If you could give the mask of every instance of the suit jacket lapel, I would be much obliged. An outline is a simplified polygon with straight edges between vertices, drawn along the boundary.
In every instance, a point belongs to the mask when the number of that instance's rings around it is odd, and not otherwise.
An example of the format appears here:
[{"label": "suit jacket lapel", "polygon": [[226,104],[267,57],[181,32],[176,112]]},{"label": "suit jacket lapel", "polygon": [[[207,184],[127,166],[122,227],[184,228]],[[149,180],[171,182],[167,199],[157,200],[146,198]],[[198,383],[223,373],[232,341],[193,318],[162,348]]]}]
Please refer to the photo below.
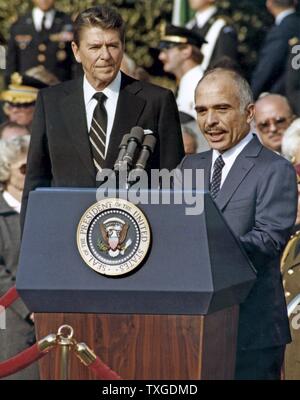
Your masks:
[{"label": "suit jacket lapel", "polygon": [[254,161],[250,158],[256,157],[262,148],[263,147],[255,135],[249,144],[246,146],[238,156],[235,161],[226,178],[215,200],[216,203],[221,211],[224,209],[239,186],[249,172],[254,166]]},{"label": "suit jacket lapel", "polygon": [[82,78],[74,80],[74,86],[70,86],[70,90],[66,92],[65,96],[61,101],[61,106],[64,111],[62,114],[66,129],[66,132],[69,136],[70,142],[76,149],[80,158],[93,178],[96,176],[95,169],[93,162],[90,144],[88,136],[88,132],[86,118],[86,114],[83,93],[83,82]]},{"label": "suit jacket lapel", "polygon": [[[204,189],[205,191],[209,191],[210,187],[210,175],[212,159],[212,150],[197,154],[197,158],[198,160],[196,168],[201,170],[202,168],[204,171]],[[197,189],[194,182],[193,189]],[[195,168],[194,166],[193,169]]]},{"label": "suit jacket lapel", "polygon": [[115,117],[111,134],[106,159],[104,165],[107,168],[112,168],[117,157],[118,153],[118,147],[122,139],[123,135],[130,132],[131,128],[135,126],[146,104],[146,101],[140,97],[136,96],[137,93],[142,90],[142,86],[139,81],[137,81],[122,73],[121,85]]}]

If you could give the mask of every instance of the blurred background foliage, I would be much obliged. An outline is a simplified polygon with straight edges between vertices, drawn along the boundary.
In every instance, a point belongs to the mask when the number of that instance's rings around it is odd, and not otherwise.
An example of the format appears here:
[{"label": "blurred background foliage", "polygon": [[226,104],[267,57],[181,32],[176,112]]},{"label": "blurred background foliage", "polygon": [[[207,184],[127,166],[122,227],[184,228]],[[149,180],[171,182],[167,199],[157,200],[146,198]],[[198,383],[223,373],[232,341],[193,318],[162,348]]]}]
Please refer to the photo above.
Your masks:
[{"label": "blurred background foliage", "polygon": [[[78,12],[84,9],[97,4],[107,4],[117,7],[127,24],[127,41],[126,50],[129,56],[134,59],[138,66],[144,67],[151,73],[155,75],[160,75],[162,71],[156,58],[158,53],[155,51],[159,38],[160,32],[159,28],[162,21],[170,22],[172,17],[173,0],[113,0],[109,1],[105,0],[56,0],[56,7],[70,14],[74,19]],[[267,12],[265,6],[265,0],[219,0],[217,3],[223,14],[229,17],[237,30],[239,39],[239,50],[241,58],[240,62],[247,76],[257,61],[257,52],[267,29],[272,23],[272,18]],[[0,0],[0,33],[6,40],[8,37],[9,28],[19,15],[23,14],[31,8],[32,4],[31,0]]]}]

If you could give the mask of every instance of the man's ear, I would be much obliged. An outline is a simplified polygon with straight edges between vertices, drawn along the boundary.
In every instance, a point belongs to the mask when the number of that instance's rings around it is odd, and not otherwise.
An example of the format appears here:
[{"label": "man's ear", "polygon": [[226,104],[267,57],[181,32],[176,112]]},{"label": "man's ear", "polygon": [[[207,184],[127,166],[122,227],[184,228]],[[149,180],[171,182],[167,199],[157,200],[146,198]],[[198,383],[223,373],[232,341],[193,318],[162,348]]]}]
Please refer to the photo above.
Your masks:
[{"label": "man's ear", "polygon": [[78,63],[81,63],[81,59],[80,55],[79,48],[75,42],[73,40],[71,43],[72,50],[75,58]]},{"label": "man's ear", "polygon": [[246,109],[247,115],[247,123],[249,123],[250,124],[254,118],[255,114],[255,107],[254,103],[252,103],[248,105]]}]

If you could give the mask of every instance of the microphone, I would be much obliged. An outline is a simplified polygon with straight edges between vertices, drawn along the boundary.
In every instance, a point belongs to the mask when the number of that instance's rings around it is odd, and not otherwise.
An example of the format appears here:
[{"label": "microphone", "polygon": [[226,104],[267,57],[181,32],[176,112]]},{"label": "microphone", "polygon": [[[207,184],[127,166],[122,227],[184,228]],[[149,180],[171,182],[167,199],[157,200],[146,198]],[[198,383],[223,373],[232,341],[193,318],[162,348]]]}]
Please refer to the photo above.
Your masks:
[{"label": "microphone", "polygon": [[131,167],[133,160],[133,159],[136,149],[139,145],[141,145],[144,135],[144,130],[140,127],[136,126],[131,129],[129,138],[128,139],[126,152],[123,158],[123,161],[128,163]]},{"label": "microphone", "polygon": [[118,157],[115,162],[114,167],[114,171],[119,170],[120,166],[120,164],[122,161],[124,156],[125,156],[127,145],[128,139],[130,135],[131,134],[125,134],[123,137],[121,142],[119,146],[119,152]]},{"label": "microphone", "polygon": [[149,135],[145,135],[145,138],[142,145],[142,149],[135,165],[135,168],[130,171],[128,178],[128,183],[132,184],[137,181],[137,179],[139,175],[139,171],[145,170],[147,163],[148,160],[151,154],[153,153],[157,139],[154,135],[148,134]]},{"label": "microphone", "polygon": [[152,153],[153,153],[156,143],[157,139],[154,135],[149,134],[147,135],[146,135],[142,145],[142,149],[140,153],[139,157],[135,165],[135,169],[145,169],[149,158]]}]

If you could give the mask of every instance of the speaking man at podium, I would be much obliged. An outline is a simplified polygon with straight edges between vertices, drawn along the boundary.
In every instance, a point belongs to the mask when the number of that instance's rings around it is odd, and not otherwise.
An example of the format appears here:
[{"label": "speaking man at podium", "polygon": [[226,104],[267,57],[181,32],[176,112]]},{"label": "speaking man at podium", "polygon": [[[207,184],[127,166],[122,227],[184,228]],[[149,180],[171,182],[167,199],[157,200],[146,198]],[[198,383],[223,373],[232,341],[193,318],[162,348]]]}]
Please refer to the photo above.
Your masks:
[{"label": "speaking man at podium", "polygon": [[136,125],[153,132],[158,140],[151,161],[150,168],[161,168],[174,169],[184,155],[178,112],[175,99],[171,91],[148,83],[135,80],[119,71],[124,52],[125,40],[125,25],[121,16],[112,8],[105,6],[96,6],[80,13],[74,24],[74,39],[72,49],[77,62],[82,64],[85,77],[62,83],[48,90],[42,90],[37,100],[32,130],[32,136],[28,159],[28,165],[22,205],[21,220],[23,224],[29,192],[38,187],[96,187],[96,172],[104,168],[113,168],[114,162],[118,154],[118,148],[124,134],[126,134]]},{"label": "speaking man at podium", "polygon": [[207,72],[200,81],[195,92],[195,106],[199,126],[213,150],[185,157],[180,165],[181,169],[205,169],[205,186],[244,248],[257,271],[257,280],[245,302],[240,307],[236,369],[235,379],[279,379],[284,356],[285,346],[291,339],[279,263],[281,253],[288,239],[295,220],[297,207],[297,190],[295,173],[291,164],[280,156],[264,147],[249,128],[254,115],[253,95],[247,82],[234,71],[219,68]]}]

